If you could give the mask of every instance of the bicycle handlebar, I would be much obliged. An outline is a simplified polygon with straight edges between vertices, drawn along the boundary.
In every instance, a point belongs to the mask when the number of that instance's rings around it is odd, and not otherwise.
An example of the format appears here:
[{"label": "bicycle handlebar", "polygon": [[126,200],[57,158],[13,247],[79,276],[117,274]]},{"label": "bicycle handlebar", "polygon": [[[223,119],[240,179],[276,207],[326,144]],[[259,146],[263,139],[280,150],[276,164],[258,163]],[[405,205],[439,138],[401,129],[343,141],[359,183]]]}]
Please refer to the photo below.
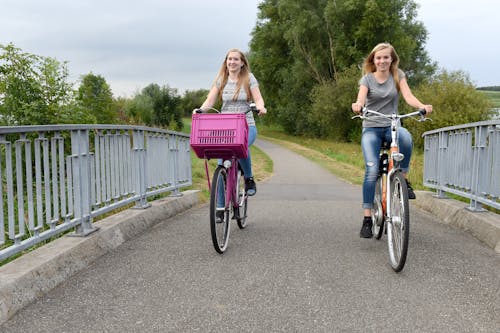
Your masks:
[{"label": "bicycle handlebar", "polygon": [[372,114],[378,117],[389,119],[400,119],[417,116],[421,116],[419,121],[431,120],[432,119],[428,118],[425,117],[426,113],[426,109],[420,109],[416,111],[406,114],[402,115],[396,114],[384,114],[377,111],[370,110],[363,106],[362,110],[362,114],[360,115],[353,116],[352,119],[358,118],[363,119],[369,119],[375,121],[376,121],[376,117],[375,119],[373,118],[367,117],[367,114]]},{"label": "bicycle handlebar", "polygon": [[[255,103],[250,103],[248,106],[248,107],[247,111],[243,112],[246,114],[250,112],[258,112],[261,110],[257,109],[257,108]],[[199,108],[193,110],[193,113],[203,113],[204,111],[203,109]],[[213,110],[217,112],[217,113],[221,113],[221,111],[214,108],[209,108],[209,110]]]}]

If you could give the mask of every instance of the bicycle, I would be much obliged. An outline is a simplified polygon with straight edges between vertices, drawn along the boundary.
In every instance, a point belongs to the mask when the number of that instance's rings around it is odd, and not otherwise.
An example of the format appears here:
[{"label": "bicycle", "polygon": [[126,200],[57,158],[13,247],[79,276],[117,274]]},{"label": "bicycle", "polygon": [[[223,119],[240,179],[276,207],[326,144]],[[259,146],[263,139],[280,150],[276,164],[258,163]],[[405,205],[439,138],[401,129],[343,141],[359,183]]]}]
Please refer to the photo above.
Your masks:
[{"label": "bicycle", "polygon": [[[402,119],[411,117],[420,116],[420,121],[429,120],[425,117],[426,111],[423,109],[403,115],[393,114],[387,115],[376,111],[368,110],[365,106],[362,110],[362,115],[358,115],[351,118],[369,119],[375,121],[378,119],[389,119],[391,122],[391,142],[383,142],[381,148],[379,162],[379,172],[376,182],[374,204],[372,211],[372,219],[373,223],[372,230],[375,239],[379,240],[382,236],[385,230],[387,234],[388,247],[390,263],[392,268],[395,272],[400,272],[404,267],[406,260],[408,248],[410,226],[409,205],[408,190],[406,181],[399,164],[403,160],[404,156],[399,150],[397,133]],[[367,114],[371,114],[374,116],[368,118]]]},{"label": "bicycle", "polygon": [[[247,226],[248,196],[245,190],[245,184],[242,171],[237,160],[248,156],[248,125],[246,121],[246,113],[259,111],[253,102],[245,113],[220,113],[218,109],[210,108],[217,113],[202,113],[198,110],[193,114],[192,121],[190,144],[197,156],[205,160],[205,168],[210,196],[210,227],[213,246],[218,253],[224,253],[228,245],[230,230],[230,219],[236,219],[239,228],[243,229]],[[208,169],[208,161],[212,157],[223,161],[215,168],[211,184]]]}]

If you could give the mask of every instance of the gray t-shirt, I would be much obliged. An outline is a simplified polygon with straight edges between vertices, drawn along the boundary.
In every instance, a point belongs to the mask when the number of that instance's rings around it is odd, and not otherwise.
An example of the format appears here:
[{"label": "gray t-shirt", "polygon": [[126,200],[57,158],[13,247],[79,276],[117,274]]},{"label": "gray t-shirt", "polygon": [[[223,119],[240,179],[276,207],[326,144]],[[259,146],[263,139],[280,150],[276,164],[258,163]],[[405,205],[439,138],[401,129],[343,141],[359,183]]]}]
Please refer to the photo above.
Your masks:
[{"label": "gray t-shirt", "polygon": [[[233,97],[236,91],[237,87],[237,82],[228,79],[227,83],[224,88],[222,94],[222,101],[223,103],[221,109],[221,113],[245,113],[248,109],[249,103],[247,100],[247,95],[246,91],[243,86],[240,89],[237,99],[233,101]],[[249,126],[255,126],[255,121],[253,116],[253,112],[249,111],[246,115],[247,122]],[[250,85],[250,89],[258,86],[258,82],[255,77],[251,72],[249,75]],[[217,82],[216,85],[220,90],[220,82]]]},{"label": "gray t-shirt", "polygon": [[[372,72],[363,76],[360,81],[360,85],[366,86],[368,88],[368,92],[366,102],[366,108],[369,110],[377,111],[384,114],[398,113],[399,92],[397,89],[393,76],[391,74],[385,82],[381,83],[377,82]],[[378,118],[377,121],[367,119],[363,121],[363,127],[385,127],[390,126],[390,120],[386,119]],[[398,69],[399,79],[405,78],[404,72]],[[377,116],[368,114],[368,118]]]}]

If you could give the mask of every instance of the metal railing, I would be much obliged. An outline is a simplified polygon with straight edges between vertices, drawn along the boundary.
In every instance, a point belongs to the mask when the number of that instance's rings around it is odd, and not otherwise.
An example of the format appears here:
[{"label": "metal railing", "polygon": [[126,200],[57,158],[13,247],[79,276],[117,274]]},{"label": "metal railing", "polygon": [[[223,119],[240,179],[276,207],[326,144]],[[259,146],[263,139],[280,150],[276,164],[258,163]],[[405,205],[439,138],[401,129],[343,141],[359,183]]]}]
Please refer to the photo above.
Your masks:
[{"label": "metal railing", "polygon": [[443,197],[445,192],[452,193],[470,199],[470,205],[468,209],[475,211],[483,210],[482,205],[486,205],[500,210],[500,120],[493,120],[438,129],[424,133],[424,185],[437,190],[437,197]]},{"label": "metal railing", "polygon": [[84,236],[96,230],[93,224],[93,218],[133,203],[138,208],[148,208],[147,198],[167,191],[179,195],[179,189],[192,184],[189,135],[170,131],[146,127],[111,125],[49,125],[40,126],[0,127],[0,178],[2,182],[0,193],[2,200],[0,207],[0,261],[74,227],[74,235]]}]

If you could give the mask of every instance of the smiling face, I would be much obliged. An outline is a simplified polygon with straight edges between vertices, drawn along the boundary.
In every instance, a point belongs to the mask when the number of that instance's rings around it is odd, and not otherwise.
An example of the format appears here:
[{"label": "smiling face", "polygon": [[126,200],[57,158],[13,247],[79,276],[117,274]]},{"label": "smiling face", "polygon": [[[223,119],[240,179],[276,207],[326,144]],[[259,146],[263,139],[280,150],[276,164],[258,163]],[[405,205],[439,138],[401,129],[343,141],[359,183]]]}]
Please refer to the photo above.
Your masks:
[{"label": "smiling face", "polygon": [[390,70],[390,68],[392,61],[391,50],[390,48],[386,48],[375,52],[373,60],[375,67],[377,72],[385,72]]},{"label": "smiling face", "polygon": [[228,53],[226,60],[226,64],[228,71],[234,73],[238,73],[244,65],[242,58],[240,53],[236,51],[232,51]]}]

